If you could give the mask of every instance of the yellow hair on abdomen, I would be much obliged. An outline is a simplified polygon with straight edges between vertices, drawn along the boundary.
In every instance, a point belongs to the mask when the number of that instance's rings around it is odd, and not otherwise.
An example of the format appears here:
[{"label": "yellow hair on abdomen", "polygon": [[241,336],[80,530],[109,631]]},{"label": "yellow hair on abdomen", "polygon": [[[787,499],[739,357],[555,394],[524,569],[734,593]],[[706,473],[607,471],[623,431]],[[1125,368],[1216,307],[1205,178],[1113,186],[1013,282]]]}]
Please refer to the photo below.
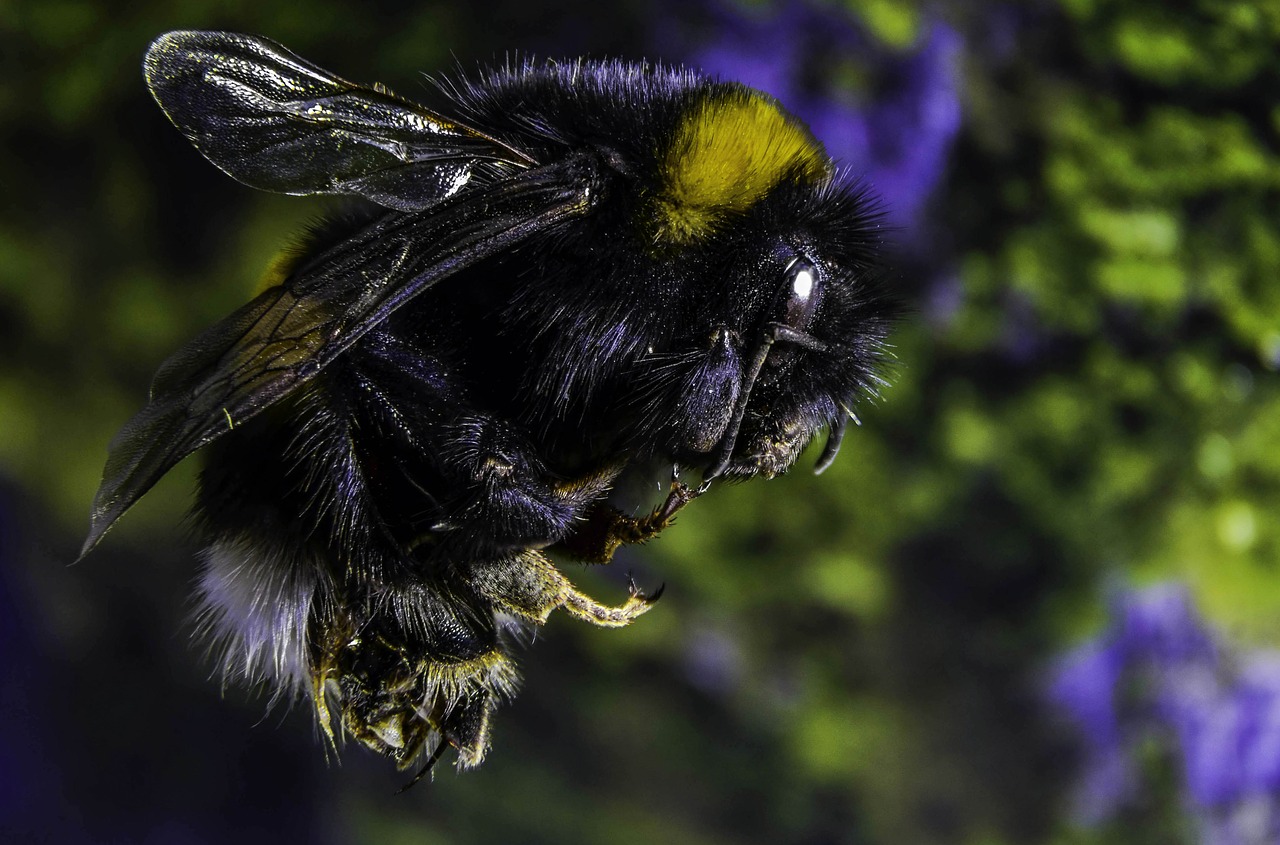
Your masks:
[{"label": "yellow hair on abdomen", "polygon": [[657,240],[679,243],[691,243],[711,233],[728,216],[747,211],[791,172],[816,182],[830,173],[830,160],[805,126],[784,112],[772,98],[748,89],[734,89],[726,93],[718,92],[694,107],[677,128],[663,162],[663,186],[656,198]]}]

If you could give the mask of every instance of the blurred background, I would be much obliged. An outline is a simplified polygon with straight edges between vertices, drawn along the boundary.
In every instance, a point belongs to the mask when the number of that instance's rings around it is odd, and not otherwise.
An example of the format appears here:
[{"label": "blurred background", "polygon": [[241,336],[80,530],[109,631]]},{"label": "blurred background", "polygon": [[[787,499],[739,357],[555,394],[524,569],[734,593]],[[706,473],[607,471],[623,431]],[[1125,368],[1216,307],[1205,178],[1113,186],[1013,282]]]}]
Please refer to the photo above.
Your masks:
[{"label": "blurred background", "polygon": [[[1119,0],[896,2],[892,0],[504,0],[498,3],[172,0],[0,0],[0,590],[0,840],[60,843],[926,843],[1264,843],[1280,841],[1280,388],[1280,8],[1274,2]],[[882,195],[893,230],[887,259],[911,312],[894,335],[895,376],[829,472],[719,489],[687,510],[674,530],[602,571],[569,566],[570,577],[604,600],[623,595],[625,571],[668,588],[659,607],[626,631],[602,631],[556,616],[521,657],[525,689],[498,717],[494,752],[477,772],[438,768],[434,781],[395,797],[404,776],[357,746],[328,761],[306,709],[269,708],[262,694],[222,688],[189,632],[196,549],[182,527],[196,469],[190,460],[160,484],[87,560],[73,567],[111,434],[142,404],[152,372],[178,345],[243,302],[276,248],[326,204],[249,191],[204,162],[165,120],[142,86],[140,58],[152,38],[171,28],[223,28],[268,35],[338,74],[415,96],[422,77],[521,54],[663,59],[769,90],[809,122],[835,156]]]}]

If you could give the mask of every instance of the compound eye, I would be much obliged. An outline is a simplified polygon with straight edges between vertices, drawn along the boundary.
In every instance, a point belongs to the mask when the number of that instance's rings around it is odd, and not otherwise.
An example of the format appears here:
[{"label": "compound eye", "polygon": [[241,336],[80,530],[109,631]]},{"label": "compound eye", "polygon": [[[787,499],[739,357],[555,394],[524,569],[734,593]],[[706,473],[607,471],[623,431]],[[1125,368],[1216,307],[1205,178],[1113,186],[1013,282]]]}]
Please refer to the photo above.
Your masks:
[{"label": "compound eye", "polygon": [[787,267],[785,273],[785,289],[786,303],[782,322],[790,328],[800,332],[807,331],[814,319],[820,298],[821,282],[818,268],[804,259],[796,258]]}]

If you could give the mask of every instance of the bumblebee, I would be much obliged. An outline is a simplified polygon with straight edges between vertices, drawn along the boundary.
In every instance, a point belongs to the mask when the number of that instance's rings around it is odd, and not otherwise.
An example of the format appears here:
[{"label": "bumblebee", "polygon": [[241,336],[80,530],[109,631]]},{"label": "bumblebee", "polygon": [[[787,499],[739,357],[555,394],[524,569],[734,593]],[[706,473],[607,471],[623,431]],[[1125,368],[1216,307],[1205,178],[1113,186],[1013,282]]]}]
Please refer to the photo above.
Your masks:
[{"label": "bumblebee", "polygon": [[[144,63],[146,83],[165,114],[209,161],[247,186],[286,194],[347,196],[348,207],[315,226],[270,269],[257,297],[176,352],[156,374],[148,403],[113,439],[82,557],[167,470],[199,448],[205,452],[194,515],[207,544],[199,583],[200,625],[230,675],[310,698],[325,734],[345,733],[406,767],[425,756],[419,778],[451,747],[460,769],[480,764],[489,748],[492,713],[518,686],[511,652],[515,635],[561,609],[596,626],[627,626],[658,598],[635,589],[615,607],[577,591],[548,553],[605,564],[621,544],[648,541],[717,479],[771,478],[787,470],[817,433],[828,432],[818,471],[833,461],[856,403],[877,390],[893,308],[883,290],[876,205],[865,190],[844,180],[808,129],[767,94],[671,67],[613,62],[526,63],[437,83],[445,108],[427,109],[385,88],[349,83],[262,37],[182,30],[153,42]],[[637,518],[610,505],[611,490],[656,471],[669,486],[665,501]]]}]

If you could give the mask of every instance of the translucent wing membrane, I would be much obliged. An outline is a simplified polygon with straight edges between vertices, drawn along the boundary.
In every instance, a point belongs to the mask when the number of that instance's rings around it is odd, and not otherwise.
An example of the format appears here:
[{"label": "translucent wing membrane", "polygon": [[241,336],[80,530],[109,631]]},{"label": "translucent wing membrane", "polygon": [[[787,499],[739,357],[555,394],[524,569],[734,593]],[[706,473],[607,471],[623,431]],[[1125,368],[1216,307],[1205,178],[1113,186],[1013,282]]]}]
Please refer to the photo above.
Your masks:
[{"label": "translucent wing membrane", "polygon": [[235,179],[256,188],[287,194],[354,194],[400,211],[420,211],[456,193],[473,180],[488,181],[533,165],[530,157],[486,135],[397,96],[382,87],[363,87],[334,76],[268,39],[231,33],[182,31],[167,34],[152,44],[143,63],[148,87],[167,116],[208,159]]},{"label": "translucent wing membrane", "polygon": [[485,258],[507,250],[565,220],[585,213],[592,206],[593,186],[585,159],[574,157],[459,196],[436,209],[413,215],[389,215],[305,263],[281,285],[270,289],[184,347],[164,364],[154,380],[150,402],[124,426],[112,444],[81,556],[94,547],[109,527],[168,470],[187,455],[262,411],[312,377],[404,303],[446,277]]}]

